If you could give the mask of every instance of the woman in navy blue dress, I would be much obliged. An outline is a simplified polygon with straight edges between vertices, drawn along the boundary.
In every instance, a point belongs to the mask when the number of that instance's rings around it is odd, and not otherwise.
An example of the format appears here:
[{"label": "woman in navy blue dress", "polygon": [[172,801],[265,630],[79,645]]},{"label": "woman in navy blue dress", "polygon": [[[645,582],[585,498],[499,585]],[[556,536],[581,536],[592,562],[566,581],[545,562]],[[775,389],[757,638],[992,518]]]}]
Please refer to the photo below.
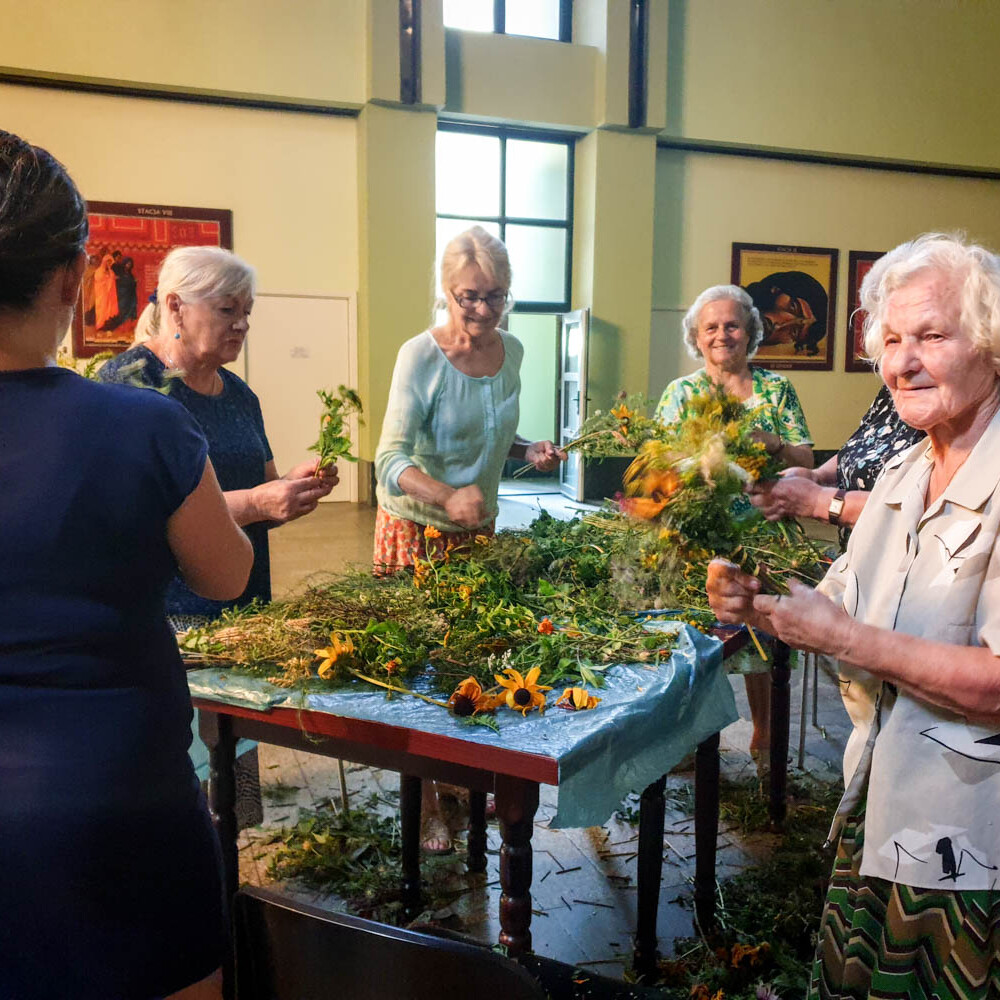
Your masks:
[{"label": "woman in navy blue dress", "polygon": [[191,708],[182,665],[164,614],[165,588],[178,569],[194,590],[211,598],[228,599],[243,592],[252,560],[251,546],[228,512],[198,426],[182,406],[155,393],[92,383],[54,364],[57,347],[71,319],[85,265],[86,208],[70,177],[48,153],[0,131],[0,791],[0,997],[22,1000],[142,1000],[169,996],[189,1000],[221,996],[218,972],[226,942],[218,847],[188,754]]}]

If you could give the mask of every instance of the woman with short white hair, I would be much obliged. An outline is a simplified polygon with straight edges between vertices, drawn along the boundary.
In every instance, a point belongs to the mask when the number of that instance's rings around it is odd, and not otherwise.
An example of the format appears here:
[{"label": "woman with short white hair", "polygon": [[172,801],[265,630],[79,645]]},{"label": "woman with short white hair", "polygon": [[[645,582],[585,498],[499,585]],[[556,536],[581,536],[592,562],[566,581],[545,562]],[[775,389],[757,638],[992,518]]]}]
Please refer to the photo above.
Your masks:
[{"label": "woman with short white hair", "polygon": [[[673,380],[665,389],[656,410],[656,418],[665,425],[676,425],[688,417],[690,401],[721,389],[740,401],[751,416],[754,437],[789,466],[810,468],[814,465],[811,436],[793,384],[785,376],[748,364],[763,339],[762,320],[749,294],[737,285],[717,285],[700,292],[682,321],[682,336],[692,357],[703,359],[705,365],[693,374]],[[730,668],[745,673],[746,690],[753,728],[750,740],[750,751],[762,776],[770,767],[770,680],[766,664],[756,655],[745,651],[730,663]],[[740,497],[740,508],[750,511],[750,500]]]},{"label": "woman with short white hair", "polygon": [[862,285],[866,351],[876,362],[901,419],[928,437],[888,462],[841,555],[815,590],[793,582],[789,596],[764,595],[761,582],[720,559],[710,565],[707,593],[719,619],[761,627],[794,647],[826,653],[839,660],[841,693],[854,726],[843,760],[846,789],[831,836],[839,835],[837,856],[821,925],[810,998],[996,997],[1000,977],[1000,827],[996,820],[1000,789],[1000,437],[1000,263],[990,251],[952,236],[929,234],[895,248],[875,264]]},{"label": "woman with short white hair", "polygon": [[[271,528],[310,513],[338,481],[336,465],[317,471],[318,459],[306,461],[279,476],[267,438],[259,399],[242,379],[224,366],[237,359],[247,336],[255,289],[255,271],[236,254],[214,246],[191,246],[174,248],[161,262],[157,290],[137,322],[137,335],[149,337],[105,364],[97,375],[102,382],[137,382],[168,393],[194,416],[207,440],[211,457],[231,515],[245,530],[253,545],[254,561],[248,585],[236,600],[214,601],[197,595],[178,577],[171,582],[167,596],[167,611],[174,629],[181,631],[218,617],[225,609],[271,600],[268,533]],[[255,745],[243,740],[237,750],[237,812],[241,827],[258,824],[262,815]],[[196,719],[191,755],[200,778],[208,777],[208,752],[198,735]]]}]

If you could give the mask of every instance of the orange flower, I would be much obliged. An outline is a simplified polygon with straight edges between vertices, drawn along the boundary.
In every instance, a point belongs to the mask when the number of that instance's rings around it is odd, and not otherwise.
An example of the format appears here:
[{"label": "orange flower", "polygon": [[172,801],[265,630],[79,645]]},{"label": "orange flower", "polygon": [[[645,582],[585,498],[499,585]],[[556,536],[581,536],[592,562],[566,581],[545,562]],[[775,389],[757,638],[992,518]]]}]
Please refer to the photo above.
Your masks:
[{"label": "orange flower", "polygon": [[594,709],[602,699],[588,693],[586,689],[581,687],[565,688],[563,693],[556,701],[557,706],[573,711]]},{"label": "orange flower", "polygon": [[538,633],[545,635],[550,635],[554,633],[555,628],[550,618],[546,617],[538,624],[537,629]]},{"label": "orange flower", "polygon": [[770,944],[765,941],[759,945],[753,946],[737,943],[732,946],[730,963],[733,968],[761,966],[765,958],[770,953]]},{"label": "orange flower", "polygon": [[476,545],[488,545],[491,540],[490,536],[482,534],[477,534],[474,539]]},{"label": "orange flower", "polygon": [[482,694],[481,685],[471,676],[460,682],[448,700],[448,706],[456,716],[467,717],[479,711],[484,711],[488,709],[490,699]]},{"label": "orange flower", "polygon": [[498,684],[506,690],[505,700],[508,707],[514,710],[520,710],[523,716],[536,707],[543,713],[545,705],[545,696],[542,692],[551,690],[550,686],[536,684],[540,673],[540,667],[534,667],[524,677],[515,668],[506,668],[505,676],[494,675]]},{"label": "orange flower", "polygon": [[643,520],[652,521],[662,512],[667,503],[666,499],[658,501],[647,497],[630,497],[622,500],[620,506],[623,512],[630,516]]},{"label": "orange flower", "polygon": [[466,584],[462,584],[457,589],[458,595],[463,602],[469,602],[473,592],[472,587]]},{"label": "orange flower", "polygon": [[392,658],[383,666],[388,676],[396,673],[400,666],[400,661],[396,658]]},{"label": "orange flower", "polygon": [[428,539],[437,539],[443,536],[442,535],[441,531],[432,525],[427,525],[424,530],[424,536]]},{"label": "orange flower", "polygon": [[333,671],[333,666],[339,657],[354,652],[353,641],[348,637],[342,637],[334,631],[330,636],[331,645],[325,648],[314,650],[315,656],[323,661],[318,668],[318,675],[324,679],[329,678]]}]

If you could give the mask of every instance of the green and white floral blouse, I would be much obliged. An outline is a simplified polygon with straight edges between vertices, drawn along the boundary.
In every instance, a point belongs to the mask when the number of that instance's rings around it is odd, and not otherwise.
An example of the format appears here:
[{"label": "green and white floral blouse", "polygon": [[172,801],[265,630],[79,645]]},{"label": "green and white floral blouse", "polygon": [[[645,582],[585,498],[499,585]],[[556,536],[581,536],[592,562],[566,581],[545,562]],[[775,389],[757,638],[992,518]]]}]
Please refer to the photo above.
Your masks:
[{"label": "green and white floral blouse", "polygon": [[[764,431],[777,434],[784,443],[794,445],[813,444],[802,408],[793,385],[786,377],[759,367],[751,366],[753,394],[742,403],[751,414],[753,426]],[[667,426],[685,420],[691,399],[712,392],[713,384],[704,368],[690,375],[681,377],[669,383],[663,393],[655,412],[656,419]]]}]

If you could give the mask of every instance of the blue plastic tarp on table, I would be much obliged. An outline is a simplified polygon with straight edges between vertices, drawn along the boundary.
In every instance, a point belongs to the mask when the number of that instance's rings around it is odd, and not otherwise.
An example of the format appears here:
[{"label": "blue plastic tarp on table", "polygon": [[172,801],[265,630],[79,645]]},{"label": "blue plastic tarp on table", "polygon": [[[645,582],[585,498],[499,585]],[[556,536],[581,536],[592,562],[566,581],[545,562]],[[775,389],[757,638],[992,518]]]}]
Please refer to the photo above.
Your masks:
[{"label": "blue plastic tarp on table", "polygon": [[[359,681],[353,687],[328,692],[292,693],[260,680],[217,668],[188,671],[189,690],[194,697],[266,711],[273,707],[288,707],[374,721],[528,753],[543,754],[559,761],[558,809],[552,827],[583,827],[603,824],[630,791],[640,791],[674,766],[701,742],[738,718],[734,697],[722,664],[722,642],[683,624],[671,657],[658,665],[618,664],[604,671],[605,686],[596,692],[602,701],[596,710],[572,712],[553,706],[560,691],[552,692],[545,715],[498,712],[499,735],[485,726],[470,726],[439,708],[412,697],[386,694]],[[656,623],[652,628],[677,628],[676,623]],[[414,685],[414,689],[430,693],[430,688]]]}]

